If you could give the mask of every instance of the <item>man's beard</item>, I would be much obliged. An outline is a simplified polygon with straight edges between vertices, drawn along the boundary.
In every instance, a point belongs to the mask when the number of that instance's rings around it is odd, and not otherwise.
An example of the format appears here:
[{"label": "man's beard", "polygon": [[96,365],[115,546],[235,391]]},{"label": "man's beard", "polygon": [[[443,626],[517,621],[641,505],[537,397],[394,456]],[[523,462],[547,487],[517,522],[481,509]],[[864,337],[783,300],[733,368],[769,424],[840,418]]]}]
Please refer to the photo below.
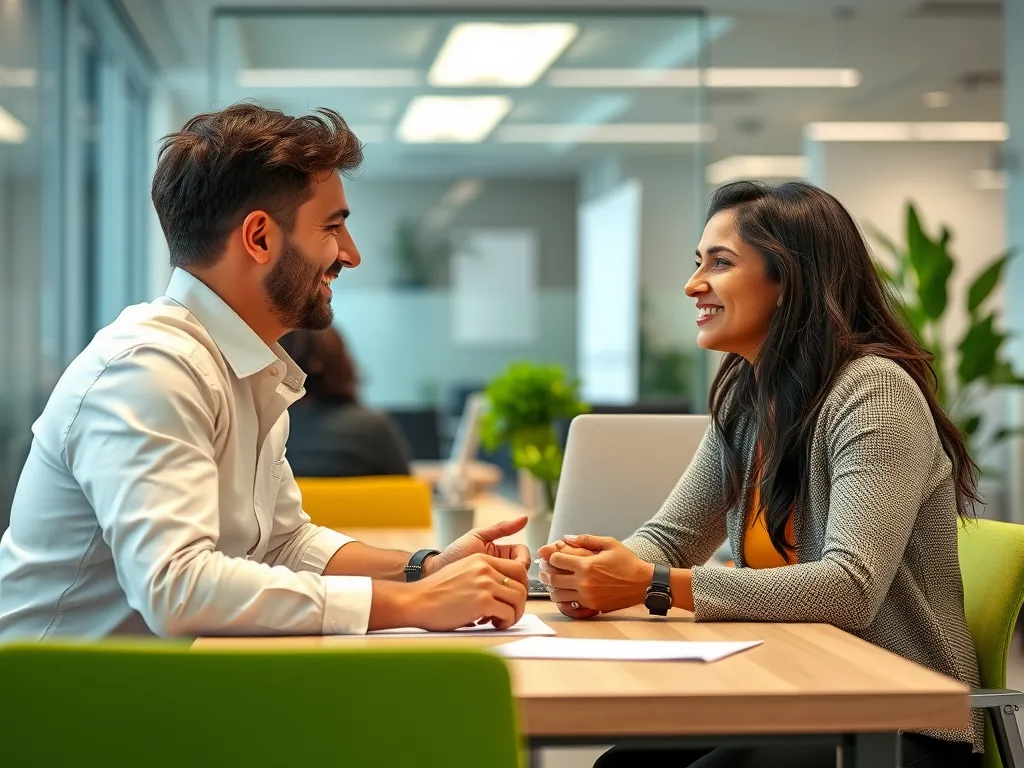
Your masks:
[{"label": "man's beard", "polygon": [[[290,330],[309,330],[320,331],[329,327],[333,321],[333,309],[329,300],[325,298],[320,290],[322,273],[316,265],[309,260],[287,239],[280,257],[263,282],[271,302],[271,308],[280,323]],[[333,274],[340,271],[341,265],[336,263],[328,272]]]}]

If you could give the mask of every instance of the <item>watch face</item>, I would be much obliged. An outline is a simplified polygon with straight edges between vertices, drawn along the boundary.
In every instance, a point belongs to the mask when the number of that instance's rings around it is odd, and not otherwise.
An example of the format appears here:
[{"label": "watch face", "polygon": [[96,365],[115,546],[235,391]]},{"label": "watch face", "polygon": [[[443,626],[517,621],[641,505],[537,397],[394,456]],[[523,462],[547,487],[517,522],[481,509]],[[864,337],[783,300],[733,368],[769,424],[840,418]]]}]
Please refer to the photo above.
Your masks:
[{"label": "watch face", "polygon": [[663,614],[666,613],[671,606],[671,598],[668,594],[657,592],[651,592],[646,597],[645,602],[645,606],[651,611]]}]

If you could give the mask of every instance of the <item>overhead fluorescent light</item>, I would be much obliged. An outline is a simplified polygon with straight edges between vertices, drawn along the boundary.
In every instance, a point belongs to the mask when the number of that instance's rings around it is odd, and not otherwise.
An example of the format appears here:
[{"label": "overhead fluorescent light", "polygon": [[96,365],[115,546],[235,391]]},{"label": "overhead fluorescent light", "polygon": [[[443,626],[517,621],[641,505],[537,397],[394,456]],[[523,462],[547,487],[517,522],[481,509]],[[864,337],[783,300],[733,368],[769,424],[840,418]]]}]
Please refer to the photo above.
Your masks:
[{"label": "overhead fluorescent light", "polygon": [[1004,122],[820,122],[810,123],[805,126],[805,135],[808,139],[826,142],[1001,142],[1009,138],[1009,126]]},{"label": "overhead fluorescent light", "polygon": [[708,165],[706,171],[707,182],[712,185],[719,185],[743,179],[806,179],[810,172],[810,160],[802,155],[734,155]]},{"label": "overhead fluorescent light", "polygon": [[707,68],[705,72],[704,82],[706,86],[714,88],[852,88],[860,85],[860,74],[856,69],[844,68]]},{"label": "overhead fluorescent light", "polygon": [[4,67],[0,67],[0,87],[23,87],[30,88],[36,86],[38,78],[37,70],[32,68]]},{"label": "overhead fluorescent light", "polygon": [[26,141],[28,137],[28,130],[26,126],[3,107],[0,107],[0,143],[22,143]]},{"label": "overhead fluorescent light", "polygon": [[246,88],[404,88],[420,86],[422,82],[421,74],[415,69],[369,69],[357,68],[343,69],[322,68],[318,69],[240,69],[236,82],[238,86]]},{"label": "overhead fluorescent light", "polygon": [[567,124],[514,124],[502,126],[496,133],[496,140],[503,143],[563,143],[652,144],[681,144],[713,141],[716,135],[714,126],[689,123],[662,123],[640,124],[614,123],[597,125]]},{"label": "overhead fluorescent light", "polygon": [[1005,190],[1008,186],[1007,172],[1003,170],[983,169],[972,171],[971,178],[974,187],[980,190],[992,191]]},{"label": "overhead fluorescent light", "polygon": [[702,84],[710,88],[851,88],[860,85],[859,70],[846,68],[732,68],[712,67],[701,70],[694,68],[656,69],[600,69],[564,68],[552,70],[545,80],[550,87],[578,88],[694,88]]},{"label": "overhead fluorescent light", "polygon": [[579,33],[578,25],[570,23],[543,23],[509,24],[470,22],[457,24],[450,32],[428,73],[428,82],[435,87],[497,86],[508,87],[522,87],[532,85],[566,49]]},{"label": "overhead fluorescent light", "polygon": [[442,142],[473,143],[483,141],[509,112],[513,103],[507,96],[491,95],[484,96],[449,97],[443,96],[420,96],[411,101],[398,126],[397,133],[400,140],[411,143]]},{"label": "overhead fluorescent light", "polygon": [[424,223],[429,227],[436,230],[445,229],[452,221],[460,208],[464,207],[473,201],[483,192],[484,184],[481,180],[469,178],[456,181],[445,193],[438,205],[433,208],[424,218]]}]

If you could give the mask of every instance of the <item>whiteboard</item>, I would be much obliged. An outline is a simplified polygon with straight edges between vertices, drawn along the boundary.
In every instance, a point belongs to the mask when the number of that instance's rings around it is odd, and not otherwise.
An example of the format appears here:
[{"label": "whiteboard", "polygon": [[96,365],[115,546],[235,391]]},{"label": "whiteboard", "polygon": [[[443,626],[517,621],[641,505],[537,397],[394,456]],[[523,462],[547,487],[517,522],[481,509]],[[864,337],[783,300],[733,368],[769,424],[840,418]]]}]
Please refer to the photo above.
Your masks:
[{"label": "whiteboard", "polygon": [[538,333],[538,237],[535,230],[527,228],[466,228],[458,231],[453,239],[455,245],[452,258],[452,338],[458,345],[520,345],[534,343]]}]

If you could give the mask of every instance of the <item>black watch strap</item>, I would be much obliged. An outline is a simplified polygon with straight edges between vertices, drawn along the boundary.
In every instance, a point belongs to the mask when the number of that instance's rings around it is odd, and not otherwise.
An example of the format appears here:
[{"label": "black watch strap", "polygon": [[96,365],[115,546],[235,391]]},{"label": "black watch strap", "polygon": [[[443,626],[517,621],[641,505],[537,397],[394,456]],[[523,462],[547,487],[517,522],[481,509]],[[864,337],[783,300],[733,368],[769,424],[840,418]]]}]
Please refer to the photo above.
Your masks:
[{"label": "black watch strap", "polygon": [[654,564],[654,572],[651,585],[651,589],[670,593],[671,583],[670,584],[671,570],[669,566],[664,564]]},{"label": "black watch strap", "polygon": [[655,564],[652,581],[646,592],[645,605],[652,615],[665,616],[672,604],[671,586],[670,582],[671,570],[669,566],[662,564]]},{"label": "black watch strap", "polygon": [[422,578],[423,574],[422,570],[424,561],[430,556],[440,554],[439,550],[429,549],[421,549],[412,556],[404,570],[406,581],[411,582],[417,581]]}]

